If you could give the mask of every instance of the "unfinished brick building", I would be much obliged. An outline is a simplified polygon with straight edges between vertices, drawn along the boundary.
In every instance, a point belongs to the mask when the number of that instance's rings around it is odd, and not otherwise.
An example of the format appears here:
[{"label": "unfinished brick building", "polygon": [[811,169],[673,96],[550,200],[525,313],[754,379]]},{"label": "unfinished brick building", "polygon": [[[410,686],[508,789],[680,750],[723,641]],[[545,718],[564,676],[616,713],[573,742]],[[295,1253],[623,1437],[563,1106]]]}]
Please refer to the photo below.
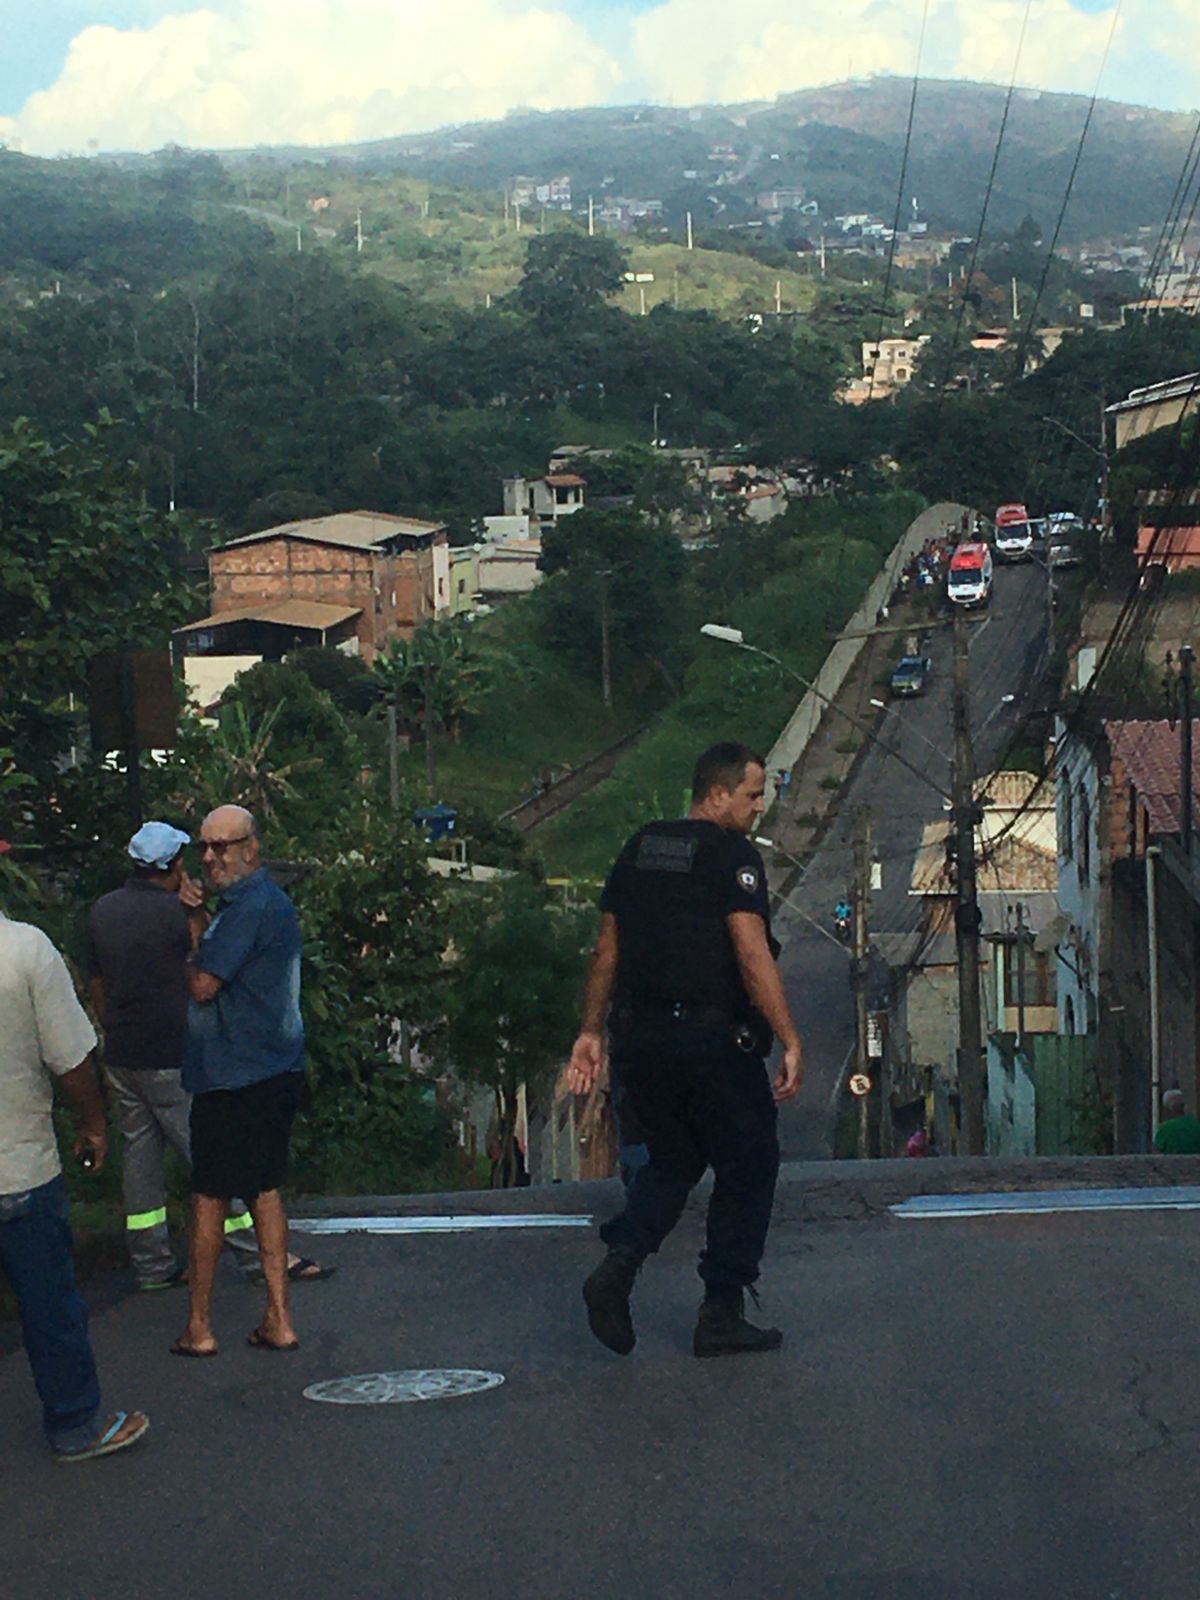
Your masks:
[{"label": "unfinished brick building", "polygon": [[426,620],[449,613],[451,603],[448,534],[446,526],[383,513],[356,511],[290,523],[238,538],[209,552],[212,613],[178,631],[185,655],[277,659],[300,645],[330,644],[359,653],[369,664],[392,637],[409,637]]}]

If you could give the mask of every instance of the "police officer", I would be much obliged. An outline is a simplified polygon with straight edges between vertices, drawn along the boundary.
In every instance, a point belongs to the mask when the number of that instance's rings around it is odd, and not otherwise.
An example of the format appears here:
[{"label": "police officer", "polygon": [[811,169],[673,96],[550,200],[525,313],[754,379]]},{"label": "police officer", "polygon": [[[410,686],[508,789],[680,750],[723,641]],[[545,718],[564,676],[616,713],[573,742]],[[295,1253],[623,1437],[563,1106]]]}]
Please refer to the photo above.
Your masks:
[{"label": "police officer", "polygon": [[[715,1178],[699,1272],[706,1288],[692,1347],[702,1357],[776,1349],[783,1340],[780,1331],[755,1327],[744,1318],[744,1291],[756,1280],[769,1222],[778,1167],[777,1105],[798,1093],[803,1077],[802,1045],[778,973],[762,859],[747,837],[764,808],[765,762],[740,743],[722,742],[703,752],[695,767],[690,815],[685,820],[650,824],[628,840],[610,874],[601,901],[601,929],[589,972],[582,1029],[573,1050],[566,1081],[575,1093],[588,1093],[605,1066],[604,1026],[608,1018],[614,1079],[650,1155],[629,1184],[625,1209],[600,1230],[609,1252],[583,1286],[592,1334],[615,1353],[628,1354],[636,1344],[629,1303],[637,1271],[675,1227],[691,1190],[711,1165]],[[773,1092],[763,1064],[775,1035],[784,1051]]]}]

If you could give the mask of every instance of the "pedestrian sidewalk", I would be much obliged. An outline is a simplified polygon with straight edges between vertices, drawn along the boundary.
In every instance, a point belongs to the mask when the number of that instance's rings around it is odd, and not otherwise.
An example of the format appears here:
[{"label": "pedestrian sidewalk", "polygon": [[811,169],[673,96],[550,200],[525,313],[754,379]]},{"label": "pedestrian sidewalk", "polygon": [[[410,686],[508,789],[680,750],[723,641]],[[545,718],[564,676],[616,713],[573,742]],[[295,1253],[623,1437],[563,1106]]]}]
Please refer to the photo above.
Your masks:
[{"label": "pedestrian sidewalk", "polygon": [[783,894],[796,871],[815,850],[838,813],[847,782],[884,713],[870,704],[872,698],[885,699],[892,667],[906,649],[911,634],[920,635],[930,622],[929,601],[913,598],[894,605],[880,627],[891,630],[869,639],[794,769],[791,781],[763,819],[762,832],[777,848],[765,850],[768,884],[772,895]]}]

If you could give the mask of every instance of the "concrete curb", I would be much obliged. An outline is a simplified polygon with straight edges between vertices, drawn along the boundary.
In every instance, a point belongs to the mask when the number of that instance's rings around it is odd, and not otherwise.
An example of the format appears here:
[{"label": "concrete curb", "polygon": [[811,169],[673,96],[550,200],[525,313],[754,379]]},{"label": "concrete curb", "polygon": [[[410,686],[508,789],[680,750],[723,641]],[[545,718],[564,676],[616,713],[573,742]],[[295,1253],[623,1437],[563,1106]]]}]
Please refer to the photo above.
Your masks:
[{"label": "concrete curb", "polygon": [[[1112,1157],[899,1159],[884,1161],[820,1161],[785,1163],[779,1179],[779,1219],[867,1217],[884,1214],[891,1205],[917,1195],[1090,1188],[1122,1188],[1200,1184],[1200,1156],[1121,1155]],[[526,1187],[514,1190],[463,1191],[444,1194],[293,1198],[288,1209],[294,1217],[556,1214],[609,1214],[621,1206],[621,1185],[614,1179]]]}]

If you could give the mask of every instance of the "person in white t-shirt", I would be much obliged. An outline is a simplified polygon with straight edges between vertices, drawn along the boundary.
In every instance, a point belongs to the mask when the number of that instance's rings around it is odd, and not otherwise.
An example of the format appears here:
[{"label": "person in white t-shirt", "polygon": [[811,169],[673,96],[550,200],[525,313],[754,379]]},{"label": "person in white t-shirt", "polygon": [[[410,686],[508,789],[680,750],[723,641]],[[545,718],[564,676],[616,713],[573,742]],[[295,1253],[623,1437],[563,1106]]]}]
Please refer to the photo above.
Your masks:
[{"label": "person in white t-shirt", "polygon": [[26,1351],[43,1409],[44,1428],[53,1453],[62,1461],[88,1460],[124,1449],[145,1435],[150,1421],[141,1411],[103,1413],[85,1306],[75,1284],[67,1194],[51,1118],[55,1083],[81,1128],[74,1152],[86,1169],[101,1171],[108,1150],[104,1107],[92,1053],[96,1039],[61,955],[40,929],[0,916],[0,1264],[16,1296]]}]

